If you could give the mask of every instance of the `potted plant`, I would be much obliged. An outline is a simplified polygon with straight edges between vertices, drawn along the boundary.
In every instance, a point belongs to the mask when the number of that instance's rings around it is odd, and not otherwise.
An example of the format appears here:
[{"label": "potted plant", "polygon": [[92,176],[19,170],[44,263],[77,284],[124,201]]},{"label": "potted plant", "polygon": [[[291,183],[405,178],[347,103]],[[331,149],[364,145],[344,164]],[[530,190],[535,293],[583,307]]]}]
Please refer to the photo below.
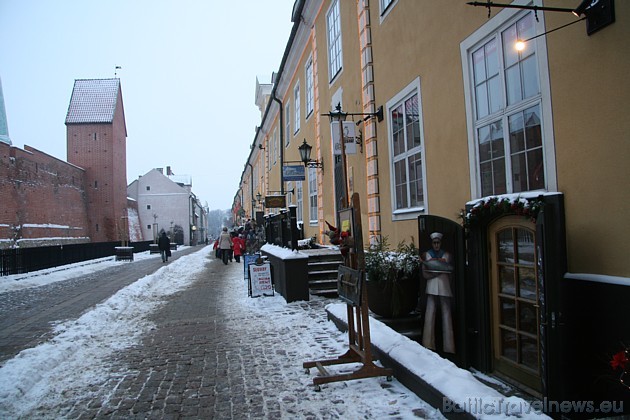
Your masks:
[{"label": "potted plant", "polygon": [[386,237],[377,243],[370,246],[365,254],[366,282],[369,309],[375,314],[388,318],[400,317],[408,314],[416,307],[420,280],[420,263],[419,252],[412,239],[410,243],[401,242],[395,250],[391,252]]}]

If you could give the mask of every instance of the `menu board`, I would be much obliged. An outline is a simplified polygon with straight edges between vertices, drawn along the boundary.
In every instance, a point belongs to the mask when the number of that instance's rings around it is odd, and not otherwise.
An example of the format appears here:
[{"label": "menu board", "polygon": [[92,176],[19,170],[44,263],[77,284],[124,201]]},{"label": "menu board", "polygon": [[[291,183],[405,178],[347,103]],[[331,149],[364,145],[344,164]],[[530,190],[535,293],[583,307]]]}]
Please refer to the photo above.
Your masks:
[{"label": "menu board", "polygon": [[250,282],[249,287],[250,293],[250,297],[273,296],[274,294],[271,272],[271,267],[269,263],[265,263],[261,264],[249,264],[250,276]]}]

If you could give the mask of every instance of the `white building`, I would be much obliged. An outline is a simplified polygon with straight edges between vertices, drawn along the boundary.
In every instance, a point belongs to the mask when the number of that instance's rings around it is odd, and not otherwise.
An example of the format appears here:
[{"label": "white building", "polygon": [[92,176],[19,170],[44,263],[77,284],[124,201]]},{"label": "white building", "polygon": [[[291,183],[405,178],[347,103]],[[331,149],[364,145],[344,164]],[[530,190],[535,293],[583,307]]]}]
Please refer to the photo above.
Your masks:
[{"label": "white building", "polygon": [[174,175],[168,166],[166,176],[161,168],[153,169],[128,185],[127,190],[128,197],[137,201],[139,217],[143,236],[145,240],[154,240],[163,229],[168,234],[172,241],[182,245],[194,245],[205,240],[205,226],[206,220],[205,211],[192,191],[192,180],[190,176]]}]

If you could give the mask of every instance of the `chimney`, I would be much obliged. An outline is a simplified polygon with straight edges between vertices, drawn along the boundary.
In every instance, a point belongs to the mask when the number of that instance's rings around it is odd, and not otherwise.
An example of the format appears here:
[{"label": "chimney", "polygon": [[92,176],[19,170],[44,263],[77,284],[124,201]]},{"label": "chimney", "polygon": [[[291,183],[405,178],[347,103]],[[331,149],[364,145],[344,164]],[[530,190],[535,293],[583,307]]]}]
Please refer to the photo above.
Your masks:
[{"label": "chimney", "polygon": [[169,166],[166,167],[167,172],[167,176],[175,175],[171,172],[171,167]]}]

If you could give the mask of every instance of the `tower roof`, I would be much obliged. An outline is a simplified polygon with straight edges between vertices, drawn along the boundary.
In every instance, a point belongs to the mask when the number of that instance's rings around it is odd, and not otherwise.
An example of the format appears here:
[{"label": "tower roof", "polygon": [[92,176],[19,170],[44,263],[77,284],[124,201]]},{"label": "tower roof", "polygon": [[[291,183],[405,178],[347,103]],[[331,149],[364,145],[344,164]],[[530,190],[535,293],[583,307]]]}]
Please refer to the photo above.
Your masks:
[{"label": "tower roof", "polygon": [[7,119],[6,116],[6,111],[5,109],[3,93],[1,79],[0,81],[0,142],[6,143],[10,145],[12,144],[9,136]]},{"label": "tower roof", "polygon": [[81,123],[111,123],[113,120],[120,89],[120,79],[115,78],[113,79],[77,79],[75,82],[66,118],[66,124]]}]

